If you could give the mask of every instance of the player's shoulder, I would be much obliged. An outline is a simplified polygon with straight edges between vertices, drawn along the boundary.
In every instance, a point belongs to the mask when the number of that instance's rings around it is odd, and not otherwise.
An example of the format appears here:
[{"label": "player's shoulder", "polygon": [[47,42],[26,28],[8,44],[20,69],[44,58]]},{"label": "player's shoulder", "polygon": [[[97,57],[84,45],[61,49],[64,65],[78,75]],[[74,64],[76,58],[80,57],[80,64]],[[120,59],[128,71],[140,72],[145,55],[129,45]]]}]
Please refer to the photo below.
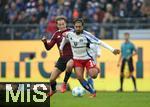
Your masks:
[{"label": "player's shoulder", "polygon": [[53,34],[53,36],[57,36],[61,31],[60,30],[56,30]]},{"label": "player's shoulder", "polygon": [[122,48],[125,44],[125,42],[122,42],[121,45]]},{"label": "player's shoulder", "polygon": [[75,35],[75,33],[71,31],[67,31],[69,32],[66,32],[66,35],[69,37],[71,37]]},{"label": "player's shoulder", "polygon": [[69,27],[68,26],[67,31],[72,31],[73,33],[74,29]]},{"label": "player's shoulder", "polygon": [[85,30],[83,30],[83,34],[90,35],[88,36],[93,36],[93,34]]},{"label": "player's shoulder", "polygon": [[74,29],[69,28],[71,29],[66,32],[68,34],[74,34],[74,32],[75,34]]},{"label": "player's shoulder", "polygon": [[134,45],[134,43],[130,41],[128,42],[132,45]]},{"label": "player's shoulder", "polygon": [[74,29],[72,28],[67,28],[64,32],[68,34],[69,33],[75,32],[74,31]]}]

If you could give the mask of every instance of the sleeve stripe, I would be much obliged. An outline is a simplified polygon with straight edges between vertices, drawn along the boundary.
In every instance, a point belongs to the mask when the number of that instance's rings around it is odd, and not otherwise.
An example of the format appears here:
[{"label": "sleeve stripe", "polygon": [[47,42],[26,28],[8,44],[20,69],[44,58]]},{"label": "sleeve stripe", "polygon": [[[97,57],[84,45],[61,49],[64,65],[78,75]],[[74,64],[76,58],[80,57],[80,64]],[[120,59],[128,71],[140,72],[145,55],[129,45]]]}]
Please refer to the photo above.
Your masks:
[{"label": "sleeve stripe", "polygon": [[86,32],[87,31],[83,31],[83,32],[88,39],[92,39],[96,41],[99,41],[99,39],[95,37],[95,36],[91,34]]}]

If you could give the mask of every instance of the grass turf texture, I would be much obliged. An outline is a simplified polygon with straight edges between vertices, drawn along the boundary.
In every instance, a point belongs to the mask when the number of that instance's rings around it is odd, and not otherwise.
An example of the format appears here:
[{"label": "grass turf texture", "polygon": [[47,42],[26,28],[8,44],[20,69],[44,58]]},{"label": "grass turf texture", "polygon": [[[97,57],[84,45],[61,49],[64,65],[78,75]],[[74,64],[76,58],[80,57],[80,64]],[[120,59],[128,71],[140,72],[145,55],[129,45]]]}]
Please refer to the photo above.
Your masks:
[{"label": "grass turf texture", "polygon": [[71,94],[71,92],[67,92],[63,94],[59,93],[57,93],[53,96],[50,99],[50,107],[150,107],[150,92],[97,92],[97,97],[95,98],[89,98],[88,94],[87,94],[82,97],[73,97]]}]

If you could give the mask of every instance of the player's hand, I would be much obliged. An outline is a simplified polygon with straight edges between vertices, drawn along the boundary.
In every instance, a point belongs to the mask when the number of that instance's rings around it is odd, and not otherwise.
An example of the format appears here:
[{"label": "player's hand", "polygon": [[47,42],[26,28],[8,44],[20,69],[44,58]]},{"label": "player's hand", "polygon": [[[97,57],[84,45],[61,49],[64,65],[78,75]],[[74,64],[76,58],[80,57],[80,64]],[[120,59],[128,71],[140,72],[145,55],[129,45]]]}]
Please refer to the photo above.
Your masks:
[{"label": "player's hand", "polygon": [[45,36],[43,36],[41,40],[44,44],[45,42],[46,44],[47,40]]},{"label": "player's hand", "polygon": [[125,59],[128,60],[132,57],[130,56],[129,56]]},{"label": "player's hand", "polygon": [[97,58],[100,58],[100,55],[97,55]]},{"label": "player's hand", "polygon": [[120,50],[119,49],[115,49],[113,52],[113,54],[118,55],[116,54],[120,54]]}]

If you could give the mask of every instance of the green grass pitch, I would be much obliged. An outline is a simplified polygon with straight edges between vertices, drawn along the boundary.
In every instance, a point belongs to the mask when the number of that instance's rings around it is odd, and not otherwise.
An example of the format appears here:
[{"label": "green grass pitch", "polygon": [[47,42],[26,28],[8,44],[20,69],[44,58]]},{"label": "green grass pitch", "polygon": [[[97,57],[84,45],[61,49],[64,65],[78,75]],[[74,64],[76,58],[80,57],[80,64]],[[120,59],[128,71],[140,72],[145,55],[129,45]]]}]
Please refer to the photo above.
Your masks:
[{"label": "green grass pitch", "polygon": [[57,93],[53,96],[50,99],[50,107],[150,107],[150,92],[97,92],[97,97],[95,98],[89,98],[88,94],[87,94],[82,97],[73,97],[71,94],[71,92],[67,92],[63,94],[59,93]]}]

